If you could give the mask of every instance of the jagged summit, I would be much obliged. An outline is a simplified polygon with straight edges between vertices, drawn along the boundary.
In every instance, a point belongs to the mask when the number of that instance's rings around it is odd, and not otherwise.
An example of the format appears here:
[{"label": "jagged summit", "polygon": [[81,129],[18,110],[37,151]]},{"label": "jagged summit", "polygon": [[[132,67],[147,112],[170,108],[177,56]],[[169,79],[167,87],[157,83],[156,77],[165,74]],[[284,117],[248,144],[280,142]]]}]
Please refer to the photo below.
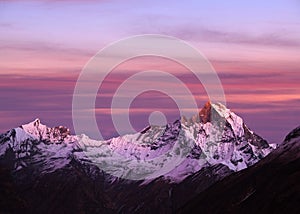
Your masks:
[{"label": "jagged summit", "polygon": [[47,173],[47,165],[52,163],[51,171],[66,167],[72,158],[83,164],[94,164],[112,176],[130,179],[144,179],[162,175],[174,182],[178,182],[206,167],[220,164],[232,171],[238,171],[252,165],[267,155],[273,148],[263,139],[247,128],[242,119],[223,105],[218,103],[207,102],[196,117],[189,120],[178,120],[165,126],[150,126],[135,134],[130,134],[103,141],[92,140],[86,135],[71,136],[68,128],[61,126],[50,128],[44,125],[37,119],[5,134],[0,137],[0,157],[5,154],[7,149],[12,149],[16,155],[26,157],[26,161],[22,160],[22,164],[16,164],[16,169],[21,170],[30,164],[32,159],[46,161],[45,166],[36,168]]},{"label": "jagged summit", "polygon": [[44,140],[52,142],[62,142],[67,139],[70,135],[70,131],[69,128],[63,126],[59,126],[51,128],[47,127],[46,125],[42,124],[39,118],[38,118],[28,124],[22,125],[19,127],[25,131],[25,132],[29,134],[33,137],[39,140]]},{"label": "jagged summit", "polygon": [[211,103],[209,100],[200,111],[199,113],[200,121],[204,123],[210,122],[211,120]]},{"label": "jagged summit", "polygon": [[34,127],[35,126],[39,126],[39,125],[41,122],[39,118],[36,118],[33,122]]},{"label": "jagged summit", "polygon": [[[40,140],[40,135],[29,134],[29,131],[40,133],[44,126],[40,123],[30,123],[0,135],[0,172],[2,196],[0,201],[12,201],[11,210],[17,210],[23,213],[79,213],[83,212],[102,213],[115,213],[152,212],[156,210],[166,213],[172,213],[192,199],[197,200],[199,192],[206,201],[192,203],[203,208],[197,210],[207,211],[207,204],[221,212],[226,211],[223,205],[227,203],[230,212],[235,207],[241,209],[241,203],[246,210],[259,210],[266,204],[264,198],[271,193],[272,197],[265,199],[269,201],[277,197],[276,204],[284,197],[298,206],[297,192],[299,161],[299,128],[294,130],[288,135],[284,144],[264,158],[273,149],[257,135],[238,119],[239,117],[228,109],[224,109],[226,121],[231,120],[232,124],[225,122],[223,129],[219,130],[220,126],[216,123],[195,121],[190,123],[177,121],[164,127],[151,126],[136,134],[122,136],[105,141],[97,141],[89,139],[86,135],[70,136],[74,142],[69,144],[66,139],[56,143],[44,139]],[[160,176],[153,179],[140,181],[128,179],[132,173],[138,175],[139,169],[142,174],[154,172],[158,172],[170,162],[177,161],[176,157],[184,160]],[[233,130],[234,126],[243,128],[244,134],[240,136]],[[233,173],[247,167],[259,162],[255,166],[237,173]],[[185,147],[188,142],[195,147]],[[148,168],[139,163],[149,163]],[[181,146],[187,153],[180,153]],[[220,139],[215,137],[221,131]],[[157,157],[162,157],[159,162]],[[265,195],[260,193],[265,190]],[[249,202],[253,203],[244,207]],[[216,185],[217,191],[213,191]],[[191,211],[195,211],[193,205]],[[283,210],[287,209],[285,204]]]}]

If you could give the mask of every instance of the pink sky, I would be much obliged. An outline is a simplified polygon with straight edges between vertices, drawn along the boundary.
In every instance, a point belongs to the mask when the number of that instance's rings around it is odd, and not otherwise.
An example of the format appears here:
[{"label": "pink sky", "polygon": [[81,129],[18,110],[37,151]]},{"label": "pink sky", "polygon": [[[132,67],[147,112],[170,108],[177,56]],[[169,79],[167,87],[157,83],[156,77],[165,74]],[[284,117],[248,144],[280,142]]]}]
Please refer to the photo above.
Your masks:
[{"label": "pink sky", "polygon": [[[246,3],[239,1],[229,1],[225,4],[220,1],[210,1],[210,3],[199,3],[195,1],[174,2],[168,1],[114,1],[56,1],[0,1],[0,49],[1,53],[0,64],[0,114],[1,118],[0,133],[39,117],[48,126],[63,125],[72,128],[72,94],[78,76],[81,70],[91,57],[106,45],[119,39],[134,35],[148,33],[165,34],[183,39],[199,49],[213,65],[219,76],[224,88],[228,107],[241,116],[249,127],[271,142],[281,141],[287,132],[299,124],[300,90],[300,5],[296,0],[264,2],[253,1]],[[98,120],[106,121],[108,125],[101,129],[106,137],[114,136],[110,116],[107,111],[110,106],[111,95],[117,87],[131,71],[139,70],[139,66],[159,69],[180,75],[197,98],[197,102],[200,107],[207,101],[206,93],[202,86],[186,73],[182,67],[160,59],[132,60],[119,66],[114,73],[108,77],[102,87],[103,92],[96,102]],[[153,91],[138,96],[132,105],[131,120],[137,130],[147,125],[147,118],[152,109],[165,111],[169,120],[176,120],[178,113],[173,102],[166,96]]]}]

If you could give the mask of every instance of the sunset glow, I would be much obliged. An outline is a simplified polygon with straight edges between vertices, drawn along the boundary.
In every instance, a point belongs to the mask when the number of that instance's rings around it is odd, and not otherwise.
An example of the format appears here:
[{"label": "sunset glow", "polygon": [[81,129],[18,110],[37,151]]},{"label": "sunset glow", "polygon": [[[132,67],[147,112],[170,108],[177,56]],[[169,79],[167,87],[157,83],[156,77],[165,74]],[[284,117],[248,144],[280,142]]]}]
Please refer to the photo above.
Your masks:
[{"label": "sunset glow", "polygon": [[[147,1],[95,1],[91,0],[63,1],[44,0],[40,1],[0,1],[0,49],[1,53],[0,64],[0,133],[4,132],[17,125],[31,121],[38,117],[50,126],[63,125],[72,128],[72,96],[76,81],[83,67],[97,52],[107,45],[125,37],[146,33],[170,35],[186,41],[195,47],[206,56],[216,70],[223,85],[228,107],[241,116],[252,129],[271,142],[281,141],[288,131],[299,124],[300,94],[300,4],[297,0],[257,1],[228,1],[227,5],[220,5],[218,0],[204,3],[200,1]],[[125,78],[142,69],[159,69],[180,76],[194,95],[200,108],[204,105],[208,98],[202,85],[193,78],[183,66],[162,58],[146,57],[139,59],[133,59],[118,66],[106,80],[100,88],[95,106],[97,119],[111,124],[110,113],[111,98],[118,86]],[[149,113],[160,109],[168,115],[168,120],[176,120],[178,114],[175,103],[165,95],[154,91],[139,95],[133,104],[130,112],[131,120],[137,130],[141,129],[147,125]],[[111,129],[103,130],[107,138],[117,135]],[[165,84],[157,77],[158,84]],[[135,84],[147,84],[142,81]],[[125,110],[119,109],[120,114]]]}]

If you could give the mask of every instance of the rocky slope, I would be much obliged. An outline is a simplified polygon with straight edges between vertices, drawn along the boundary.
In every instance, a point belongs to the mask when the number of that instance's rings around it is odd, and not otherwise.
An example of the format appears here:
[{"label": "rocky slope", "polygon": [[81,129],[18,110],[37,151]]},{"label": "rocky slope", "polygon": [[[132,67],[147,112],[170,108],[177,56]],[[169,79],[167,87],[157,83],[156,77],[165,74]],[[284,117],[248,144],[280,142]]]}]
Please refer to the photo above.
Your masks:
[{"label": "rocky slope", "polygon": [[119,137],[104,141],[93,140],[84,135],[72,136],[67,128],[61,126],[53,128],[46,127],[38,119],[30,123],[11,130],[0,136],[0,177],[2,189],[0,207],[5,212],[54,213],[107,213],[114,212],[132,213],[136,212],[151,213],[154,209],[164,213],[174,212],[192,198],[219,180],[234,172],[247,168],[260,160],[274,149],[263,139],[248,129],[243,120],[223,105],[207,103],[198,115],[190,119],[183,118],[173,123],[163,127],[151,126],[138,133]]},{"label": "rocky slope", "polygon": [[227,177],[199,194],[179,210],[179,213],[197,213],[201,210],[201,213],[299,213],[300,205],[300,126],[287,135],[283,143],[274,151],[265,158],[256,164],[246,170],[235,173]]}]

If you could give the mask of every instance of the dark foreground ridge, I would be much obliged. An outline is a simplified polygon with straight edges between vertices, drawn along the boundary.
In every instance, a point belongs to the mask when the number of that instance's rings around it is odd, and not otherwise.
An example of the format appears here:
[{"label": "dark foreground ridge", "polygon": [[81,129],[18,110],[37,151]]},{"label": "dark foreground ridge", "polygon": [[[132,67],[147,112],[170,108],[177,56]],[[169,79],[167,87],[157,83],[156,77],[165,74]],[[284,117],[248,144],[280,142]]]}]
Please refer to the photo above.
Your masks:
[{"label": "dark foreground ridge", "polygon": [[[4,134],[0,135],[0,213],[112,213],[204,213],[296,213],[299,209],[299,186],[300,128],[296,129],[287,136],[285,141],[279,148],[275,149],[246,126],[241,118],[223,106],[208,103],[198,117],[190,120],[177,121],[164,127],[150,127],[135,135],[131,135],[129,139],[134,140],[133,144],[124,136],[101,142],[92,140],[85,136],[72,136],[67,128],[61,126],[50,128],[44,125],[38,120],[11,130]],[[157,154],[165,148],[169,149],[175,141],[180,139],[193,141],[194,148],[184,157],[184,161],[172,171],[157,178],[145,180],[129,180],[125,177],[116,177],[101,168],[84,154],[97,154],[93,157],[97,160],[108,162],[113,156],[109,149],[116,150],[133,159],[143,160],[141,155]],[[130,173],[132,169],[124,165],[116,169],[125,173]],[[220,124],[224,126],[221,130],[219,141],[212,142],[219,130]],[[112,167],[118,167],[121,163],[122,159],[117,165]],[[171,157],[177,153],[170,153]],[[159,136],[154,142],[155,136]]]},{"label": "dark foreground ridge", "polygon": [[287,135],[284,142],[276,150],[272,152],[265,158],[251,167],[239,172],[230,175],[199,194],[179,210],[179,213],[267,213],[299,213],[300,207],[300,126]]}]

